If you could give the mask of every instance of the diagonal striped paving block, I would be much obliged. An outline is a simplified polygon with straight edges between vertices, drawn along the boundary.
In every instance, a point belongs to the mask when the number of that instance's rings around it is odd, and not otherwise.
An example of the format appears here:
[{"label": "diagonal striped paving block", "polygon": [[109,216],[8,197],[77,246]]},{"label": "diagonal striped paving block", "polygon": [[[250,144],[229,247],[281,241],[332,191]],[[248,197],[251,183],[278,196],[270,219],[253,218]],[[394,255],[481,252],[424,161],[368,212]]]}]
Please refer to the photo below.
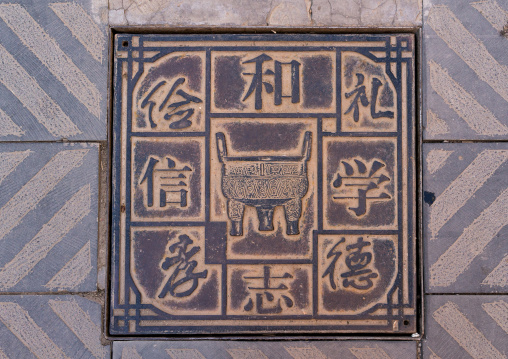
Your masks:
[{"label": "diagonal striped paving block", "polygon": [[35,2],[20,0],[9,0],[0,2],[0,32],[3,36],[0,40],[0,140],[52,140],[65,138],[75,140],[105,140],[107,133],[106,129],[107,103],[107,53],[108,49],[107,20],[107,0],[75,0],[71,1],[43,0]]},{"label": "diagonal striped paving block", "polygon": [[508,288],[508,250],[505,239],[508,234],[508,150],[507,143],[476,143],[431,144],[427,142],[424,146],[424,202],[423,206],[424,232],[424,251],[425,285],[427,293],[466,293],[505,292]]},{"label": "diagonal striped paving block", "polygon": [[508,119],[505,115],[508,111],[508,60],[505,49],[508,44],[508,39],[500,34],[504,26],[508,21],[508,5],[506,1],[498,0],[467,1],[445,0],[424,0],[424,108],[427,109],[424,115],[424,139],[503,139],[508,135]]},{"label": "diagonal striped paving block", "polygon": [[224,359],[324,359],[396,359],[400,358],[409,359],[417,359],[416,342],[408,341],[318,341],[213,341],[168,341],[164,342],[158,341],[115,341],[113,345],[113,359],[215,359],[219,358]]},{"label": "diagonal striped paving block", "polygon": [[88,358],[105,359],[110,357],[110,346],[104,346],[101,341],[101,305],[81,297],[69,295],[55,296],[50,295],[42,296],[8,296],[0,296],[0,358],[34,358],[41,359],[52,358],[57,359],[80,358]]},{"label": "diagonal striped paving block", "polygon": [[508,341],[506,340],[508,333],[508,296],[494,295],[426,295],[426,333],[423,343],[423,358],[427,359],[452,358],[471,358],[502,359],[507,358],[508,348]]},{"label": "diagonal striped paving block", "polygon": [[5,143],[0,145],[0,210],[0,292],[96,291],[97,269],[97,238],[98,224],[97,220],[98,166],[98,144],[38,144]]}]

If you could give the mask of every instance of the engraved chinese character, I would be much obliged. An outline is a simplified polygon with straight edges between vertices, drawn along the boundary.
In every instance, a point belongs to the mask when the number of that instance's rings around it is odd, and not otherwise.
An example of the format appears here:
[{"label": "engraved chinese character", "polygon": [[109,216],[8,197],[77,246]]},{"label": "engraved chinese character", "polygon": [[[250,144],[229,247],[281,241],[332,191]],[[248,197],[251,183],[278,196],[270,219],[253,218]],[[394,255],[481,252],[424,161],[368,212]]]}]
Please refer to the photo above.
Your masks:
[{"label": "engraved chinese character", "polygon": [[196,246],[189,249],[187,248],[195,242],[187,235],[183,234],[178,237],[178,242],[169,246],[169,251],[174,256],[166,256],[161,266],[162,269],[169,272],[169,277],[166,281],[158,297],[162,298],[166,297],[168,293],[174,297],[185,297],[190,295],[197,289],[200,279],[206,278],[208,274],[208,269],[201,272],[193,272],[198,265],[197,261],[191,259],[194,255],[200,251],[200,247]]},{"label": "engraved chinese character", "polygon": [[139,185],[146,183],[146,205],[150,208],[154,209],[166,207],[167,205],[178,206],[183,208],[188,206],[187,199],[188,192],[187,190],[189,177],[188,173],[193,171],[188,165],[181,168],[177,168],[175,161],[166,156],[166,161],[160,158],[150,157],[145,165],[145,169]]},{"label": "engraved chinese character", "polygon": [[[143,100],[140,108],[145,109],[148,105],[148,117],[151,129],[158,127],[158,123],[155,118],[159,113],[165,113],[163,119],[169,122],[169,128],[175,130],[189,128],[192,124],[191,117],[195,112],[194,104],[202,103],[201,99],[195,96],[190,95],[185,91],[177,88],[182,86],[185,82],[185,78],[181,77],[174,82],[171,87],[167,86],[167,82],[163,80],[156,84]],[[160,88],[170,88],[166,95],[158,106],[154,95]]]},{"label": "engraved chinese character", "polygon": [[355,159],[349,162],[345,161],[341,161],[343,166],[337,173],[332,184],[333,187],[341,190],[341,196],[332,196],[336,200],[350,200],[352,199],[357,201],[357,206],[347,208],[358,217],[365,215],[368,211],[370,203],[389,200],[393,197],[385,190],[386,185],[390,182],[390,178],[384,173],[382,173],[386,165],[378,160],[374,160],[369,166],[367,162]]},{"label": "engraved chinese character", "polygon": [[339,259],[342,254],[342,252],[338,250],[339,245],[345,242],[345,238],[343,237],[333,246],[327,254],[327,259],[333,258],[332,259],[329,265],[325,271],[322,276],[322,278],[329,277],[330,286],[335,290],[337,287],[335,280],[334,274],[338,259]]},{"label": "engraved chinese character", "polygon": [[394,112],[390,111],[376,111],[376,104],[380,87],[382,86],[382,82],[377,78],[373,78],[371,84],[371,90],[370,103],[367,97],[366,91],[366,87],[364,84],[365,76],[360,73],[356,73],[357,81],[356,87],[351,92],[345,93],[345,97],[348,99],[354,95],[354,97],[350,105],[344,114],[347,114],[353,111],[353,121],[358,123],[360,114],[360,104],[365,107],[370,104],[370,114],[373,119],[382,118],[394,118]]},{"label": "engraved chinese character", "polygon": [[[292,299],[287,295],[288,288],[284,283],[280,283],[286,279],[290,279],[294,277],[286,271],[282,276],[276,277],[277,276],[271,277],[271,268],[268,266],[264,266],[263,276],[259,277],[244,277],[245,279],[262,280],[262,285],[258,287],[250,286],[247,288],[256,292],[255,295],[256,311],[260,314],[280,314],[283,310],[283,302],[287,308],[293,307],[294,303]],[[254,301],[251,296],[244,308],[246,311],[250,311],[254,309]],[[272,285],[275,281],[279,283],[279,285]],[[274,301],[276,297],[278,301]]]},{"label": "engraved chinese character", "polygon": [[[275,60],[273,69],[268,69],[264,70],[264,63],[268,61],[273,61],[272,57],[262,54],[252,59],[242,63],[245,64],[255,64],[255,70],[253,73],[247,72],[242,74],[252,76],[252,80],[245,96],[242,101],[246,100],[254,93],[255,109],[260,111],[263,106],[262,99],[263,87],[268,94],[274,94],[274,105],[282,105],[282,98],[291,98],[291,103],[298,103],[300,100],[300,63],[295,60],[288,62],[282,62]],[[283,95],[283,66],[289,66],[291,74],[291,95]],[[273,84],[264,80],[266,76],[273,77]]]},{"label": "engraved chinese character", "polygon": [[[338,278],[343,278],[342,283],[343,288],[351,287],[360,290],[367,290],[373,287],[374,284],[373,279],[378,278],[378,274],[373,271],[369,266],[372,261],[372,253],[364,248],[371,246],[371,242],[365,241],[362,237],[358,237],[355,243],[347,245],[345,248],[347,254],[343,259],[342,264],[339,264],[339,260],[343,254],[344,249],[340,250],[341,245],[346,242],[343,236],[327,253],[327,259],[332,259],[322,276],[322,278],[328,277],[330,286],[333,290],[337,290],[336,275],[336,270],[343,271]],[[347,267],[347,271],[343,270]]]},{"label": "engraved chinese character", "polygon": [[343,286],[346,288],[350,286],[356,289],[363,290],[370,289],[373,285],[372,279],[378,277],[378,274],[373,272],[371,268],[365,268],[372,262],[372,253],[368,252],[363,252],[364,247],[371,246],[371,243],[363,240],[363,237],[358,237],[356,243],[347,246],[346,250],[350,252],[345,259],[345,263],[349,271],[341,274],[341,278],[347,278],[343,280]]}]

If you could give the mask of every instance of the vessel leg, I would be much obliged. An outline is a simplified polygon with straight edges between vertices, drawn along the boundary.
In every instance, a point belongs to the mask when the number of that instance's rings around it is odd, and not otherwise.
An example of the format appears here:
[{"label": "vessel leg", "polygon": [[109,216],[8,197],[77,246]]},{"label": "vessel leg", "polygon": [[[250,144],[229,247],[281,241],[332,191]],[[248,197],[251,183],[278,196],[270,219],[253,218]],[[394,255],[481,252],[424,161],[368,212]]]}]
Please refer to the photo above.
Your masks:
[{"label": "vessel leg", "polygon": [[295,235],[299,234],[299,220],[301,216],[301,212],[302,206],[301,199],[293,199],[289,201],[284,204],[285,215],[287,227],[286,233],[289,235]]},{"label": "vessel leg", "polygon": [[244,204],[238,201],[234,200],[228,200],[228,216],[231,222],[231,226],[230,235],[233,236],[239,236],[243,235],[243,224],[244,208]]},{"label": "vessel leg", "polygon": [[272,207],[256,207],[259,221],[259,230],[262,231],[270,231],[274,229],[273,224],[273,216],[274,208]]}]

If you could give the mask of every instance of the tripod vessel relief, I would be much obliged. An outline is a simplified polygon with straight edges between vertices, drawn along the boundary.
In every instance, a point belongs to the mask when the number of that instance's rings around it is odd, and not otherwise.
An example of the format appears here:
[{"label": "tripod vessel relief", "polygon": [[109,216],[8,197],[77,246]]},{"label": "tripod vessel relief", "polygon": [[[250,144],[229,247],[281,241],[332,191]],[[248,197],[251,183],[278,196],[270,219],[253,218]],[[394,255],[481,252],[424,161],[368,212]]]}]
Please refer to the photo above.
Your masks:
[{"label": "tripod vessel relief", "polygon": [[256,207],[260,231],[273,231],[273,213],[276,206],[283,206],[285,214],[287,235],[299,235],[299,220],[301,216],[302,198],[308,191],[307,164],[311,154],[311,148],[312,132],[306,132],[301,157],[277,156],[231,157],[227,155],[226,139],[224,133],[220,132],[216,134],[217,140],[217,152],[222,168],[222,192],[228,200],[227,208],[231,227],[230,236],[239,236],[243,235],[243,221],[245,205]]}]

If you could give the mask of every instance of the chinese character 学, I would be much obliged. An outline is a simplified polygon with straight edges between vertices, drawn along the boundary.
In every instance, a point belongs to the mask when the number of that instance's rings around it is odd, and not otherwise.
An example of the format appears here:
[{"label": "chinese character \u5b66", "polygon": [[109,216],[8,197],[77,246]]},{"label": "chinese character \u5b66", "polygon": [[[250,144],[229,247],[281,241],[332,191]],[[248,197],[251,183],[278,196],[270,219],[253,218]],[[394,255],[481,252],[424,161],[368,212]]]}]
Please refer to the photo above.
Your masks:
[{"label": "chinese character \u5b66", "polygon": [[[288,288],[282,281],[293,278],[293,276],[286,272],[282,276],[276,277],[271,277],[271,268],[268,266],[264,266],[263,276],[259,277],[244,277],[244,279],[262,281],[262,286],[249,286],[248,289],[255,292],[255,301],[256,305],[255,308],[258,314],[277,314],[283,312],[283,302],[287,308],[291,308],[294,304],[292,299],[287,294]],[[244,308],[247,311],[251,311],[254,307],[254,302],[251,296]],[[272,282],[276,282],[281,284],[275,286]]]},{"label": "chinese character \u5b66", "polygon": [[[141,104],[142,109],[148,108],[148,118],[151,128],[157,128],[159,123],[156,119],[162,114],[164,114],[163,118],[169,123],[168,127],[174,130],[185,129],[192,125],[191,117],[195,112],[195,104],[203,103],[201,99],[195,96],[190,95],[185,91],[177,88],[182,86],[185,82],[185,78],[181,77],[176,80],[171,86],[164,80],[156,84],[153,88],[144,98]],[[154,96],[159,90],[163,91],[165,88],[169,89],[165,96]],[[163,100],[158,103],[161,98]]]},{"label": "chinese character \u5b66", "polygon": [[354,159],[354,161],[341,161],[343,165],[334,178],[332,185],[335,188],[340,190],[340,196],[331,197],[336,200],[357,200],[356,208],[352,206],[347,208],[356,216],[360,217],[366,214],[372,202],[386,201],[392,198],[385,190],[386,185],[390,183],[390,179],[385,173],[384,168],[387,166],[379,160],[374,160],[370,165],[364,161]]},{"label": "chinese character \u5b66", "polygon": [[185,297],[190,295],[197,289],[200,279],[206,278],[208,274],[208,269],[201,272],[193,272],[198,265],[197,261],[191,259],[194,255],[200,251],[200,247],[196,246],[189,249],[187,248],[195,242],[187,235],[183,234],[178,237],[178,242],[169,246],[169,252],[174,256],[166,256],[160,267],[170,274],[164,285],[158,297],[165,298],[169,292],[172,297]]},{"label": "chinese character \u5b66", "polygon": [[[372,253],[365,248],[371,246],[370,242],[364,240],[363,237],[358,237],[355,243],[347,245],[344,250],[348,252],[343,259],[345,266],[339,266],[339,268],[348,268],[339,274],[342,279],[342,284],[343,288],[351,287],[360,290],[367,290],[373,287],[374,284],[373,279],[378,278],[378,274],[373,271],[369,266],[372,260]],[[341,245],[345,243],[345,238],[343,237],[327,252],[327,259],[332,259],[322,276],[322,278],[328,277],[330,285],[333,290],[337,290],[337,284],[335,280],[337,264],[343,253],[340,249]]]},{"label": "chinese character \u5b66", "polygon": [[172,206],[187,207],[188,181],[192,170],[188,165],[181,168],[177,168],[175,161],[168,157],[164,159],[151,156],[145,164],[145,169],[139,184],[142,185],[146,183],[145,199],[148,209],[157,209],[165,207],[168,205]]},{"label": "chinese character \u5b66", "polygon": [[[255,64],[254,72],[246,72],[242,75],[252,76],[252,80],[245,96],[242,101],[246,101],[251,95],[254,95],[255,110],[261,110],[263,106],[262,98],[263,88],[269,94],[273,93],[275,105],[282,105],[282,98],[291,98],[292,104],[300,102],[300,63],[295,60],[288,62],[273,61],[273,70],[269,69],[264,70],[264,62],[272,62],[273,58],[265,54],[262,54],[254,58],[243,62],[243,64]],[[291,88],[290,95],[283,95],[283,67],[289,66],[291,75],[290,84]],[[273,83],[266,81],[267,77],[273,79]]]},{"label": "chinese character \u5b66", "polygon": [[370,114],[372,119],[385,118],[394,118],[394,112],[390,111],[376,111],[376,105],[379,89],[382,85],[382,82],[377,78],[373,78],[371,84],[371,90],[370,103],[366,91],[366,86],[364,85],[365,77],[362,73],[356,73],[357,81],[355,89],[345,94],[346,99],[350,98],[354,95],[350,105],[344,114],[347,114],[353,111],[353,121],[358,123],[360,115],[360,104],[364,107],[370,106]]}]

